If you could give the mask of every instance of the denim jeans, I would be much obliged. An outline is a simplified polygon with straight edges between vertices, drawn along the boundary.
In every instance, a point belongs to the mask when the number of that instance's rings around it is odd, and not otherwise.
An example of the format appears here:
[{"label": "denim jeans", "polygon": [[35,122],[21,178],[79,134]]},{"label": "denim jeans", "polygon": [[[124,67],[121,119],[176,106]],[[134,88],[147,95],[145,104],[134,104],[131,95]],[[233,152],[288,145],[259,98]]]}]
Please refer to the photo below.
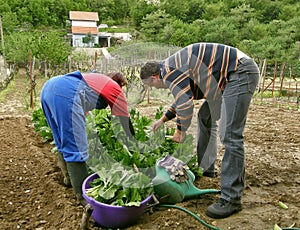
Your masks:
[{"label": "denim jeans", "polygon": [[[198,141],[197,152],[199,165],[207,171],[214,171],[214,164],[217,154],[217,121],[221,116],[220,125],[220,139],[225,148],[224,156],[222,160],[221,173],[221,198],[234,203],[240,203],[245,183],[245,167],[244,144],[244,139],[243,134],[248,111],[252,97],[259,80],[259,70],[256,63],[251,59],[242,58],[238,63],[238,67],[236,72],[230,74],[229,79],[222,96],[222,102],[216,101],[205,101],[198,113]],[[220,114],[218,108],[221,110]]]},{"label": "denim jeans", "polygon": [[[41,100],[42,108],[53,135],[58,151],[62,153],[66,162],[85,162],[88,158],[88,146],[86,134],[85,113],[89,107],[95,106],[98,96],[84,81],[79,78],[72,76],[56,76],[58,77],[53,77],[45,83],[41,93]],[[95,98],[96,100],[91,100]]]}]

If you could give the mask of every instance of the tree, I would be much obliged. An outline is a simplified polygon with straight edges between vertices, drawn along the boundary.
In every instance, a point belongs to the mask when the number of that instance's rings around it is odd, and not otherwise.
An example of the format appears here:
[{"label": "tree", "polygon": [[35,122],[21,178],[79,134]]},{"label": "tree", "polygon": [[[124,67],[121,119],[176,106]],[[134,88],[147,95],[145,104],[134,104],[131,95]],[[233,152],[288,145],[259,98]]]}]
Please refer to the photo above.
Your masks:
[{"label": "tree", "polygon": [[258,46],[256,41],[252,40],[244,39],[246,40],[240,41],[237,45],[237,47],[242,51],[246,53],[251,57],[255,59],[259,59],[265,56],[261,56],[261,51]]},{"label": "tree", "polygon": [[210,42],[214,42],[221,43],[233,46],[237,44],[236,36],[236,33],[240,32],[237,30],[236,31],[236,27],[235,23],[232,18],[228,18],[223,16],[224,17],[216,17],[215,19],[211,20],[203,20],[201,23],[201,32],[200,37],[204,39],[202,41]]},{"label": "tree", "polygon": [[187,0],[161,0],[159,5],[161,10],[172,16],[176,17],[177,19],[184,20],[187,16],[187,14],[189,10],[189,1]]},{"label": "tree", "polygon": [[[250,21],[246,24],[244,28],[242,28],[242,35],[243,39],[240,40],[252,40],[256,41],[268,36],[268,25],[263,24],[261,23],[256,19],[250,19]],[[238,37],[241,38],[241,36]]]},{"label": "tree", "polygon": [[19,25],[19,20],[18,22],[16,13],[10,12],[3,12],[2,15],[2,22],[3,32],[4,34],[8,34],[12,32],[17,29],[18,29]]},{"label": "tree", "polygon": [[284,60],[283,55],[283,50],[282,43],[276,38],[266,37],[256,42],[256,47],[257,49],[255,53],[257,54],[257,56],[266,58],[267,59],[273,61],[278,60],[276,61],[280,61]]},{"label": "tree", "polygon": [[295,4],[283,5],[280,12],[278,16],[278,19],[283,20],[289,20],[293,19],[293,18],[298,16],[300,11],[300,3]]},{"label": "tree", "polygon": [[38,40],[38,51],[36,54],[37,58],[42,61],[46,61],[54,65],[59,65],[67,61],[68,60],[68,56],[71,55],[72,49],[72,48],[69,43],[64,37],[65,33],[60,32],[56,31],[48,31],[50,32],[40,33],[36,37],[37,42]]},{"label": "tree", "polygon": [[16,32],[12,33],[7,37],[6,44],[6,56],[7,62],[20,63],[26,63],[29,61],[29,57],[28,52],[31,51],[33,56],[35,56],[38,60],[45,61],[55,65],[62,64],[65,60],[66,62],[68,57],[71,53],[72,48],[68,42],[64,40],[62,34],[55,31],[52,31],[43,33],[39,32],[32,33],[24,32]]},{"label": "tree", "polygon": [[34,46],[32,45],[36,44],[34,40],[34,36],[31,34],[24,32],[15,32],[6,36],[6,41],[5,45],[6,53],[6,57],[7,63],[25,63],[29,61],[29,57],[28,52],[30,50],[34,50]]},{"label": "tree", "polygon": [[223,17],[224,15],[223,9],[225,8],[224,3],[220,1],[219,3],[206,4],[204,7],[204,11],[202,15],[202,19],[205,20],[212,20],[217,18],[218,17]]},{"label": "tree", "polygon": [[183,21],[176,19],[178,20],[174,20],[167,25],[166,24],[164,35],[164,43],[168,43],[177,46],[183,47],[192,43],[195,43],[201,41],[200,32],[200,28],[199,24],[195,21],[194,23],[184,23]]},{"label": "tree", "polygon": [[149,2],[145,0],[137,0],[131,2],[130,13],[129,11],[130,16],[133,20],[134,24],[135,25],[137,29],[139,29],[142,22],[146,15],[156,11],[158,9],[158,5],[154,3]]},{"label": "tree", "polygon": [[161,42],[164,33],[164,29],[167,24],[171,21],[171,16],[163,11],[162,10],[158,10],[148,15],[142,20],[141,27],[141,31],[145,37],[146,41],[157,42]]},{"label": "tree", "polygon": [[203,18],[203,15],[205,11],[204,8],[205,10],[206,1],[204,0],[191,0],[189,1],[188,12],[186,13],[186,17],[183,19],[181,19],[185,22],[192,23],[192,22]]}]

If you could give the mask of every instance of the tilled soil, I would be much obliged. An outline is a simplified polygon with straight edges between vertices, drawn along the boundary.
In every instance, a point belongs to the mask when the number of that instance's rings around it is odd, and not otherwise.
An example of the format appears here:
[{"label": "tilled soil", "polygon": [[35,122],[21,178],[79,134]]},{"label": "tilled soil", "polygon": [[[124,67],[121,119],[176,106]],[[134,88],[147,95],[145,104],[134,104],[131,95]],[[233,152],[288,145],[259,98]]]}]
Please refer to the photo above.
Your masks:
[{"label": "tilled soil", "polygon": [[[57,164],[56,156],[50,150],[54,147],[49,143],[45,143],[38,134],[34,132],[31,120],[32,109],[27,110],[29,94],[26,79],[20,77],[15,80],[14,88],[7,95],[5,100],[0,103],[0,176],[0,194],[1,198],[0,209],[0,229],[79,229],[83,211],[76,201],[71,188],[67,188],[62,185],[62,176]],[[272,103],[260,105],[259,99],[253,101],[249,113],[245,132],[246,166],[246,186],[243,198],[243,210],[226,219],[216,220],[210,218],[205,215],[205,211],[208,206],[218,199],[218,195],[211,194],[177,204],[195,214],[208,223],[220,229],[272,229],[275,223],[282,227],[300,227],[300,128],[299,124],[300,118],[299,111],[276,106]],[[136,225],[129,227],[130,230],[147,229],[209,229],[187,213],[177,209],[157,207],[148,210]],[[216,178],[197,178],[194,184],[200,188],[212,188],[219,189],[220,175]],[[138,109],[146,115],[153,112],[153,108],[158,107],[152,104]],[[218,171],[220,169],[223,150],[221,149],[218,158]],[[277,205],[280,200],[288,206],[287,210],[282,209]],[[100,229],[91,218],[90,229]],[[38,104],[38,95],[36,101]]]}]

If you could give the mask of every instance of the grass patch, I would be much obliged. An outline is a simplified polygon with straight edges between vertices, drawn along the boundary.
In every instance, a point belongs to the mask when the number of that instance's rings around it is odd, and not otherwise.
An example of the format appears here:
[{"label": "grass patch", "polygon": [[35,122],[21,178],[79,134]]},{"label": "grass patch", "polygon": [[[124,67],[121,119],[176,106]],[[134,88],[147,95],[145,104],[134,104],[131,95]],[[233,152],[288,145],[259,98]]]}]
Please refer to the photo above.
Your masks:
[{"label": "grass patch", "polygon": [[272,96],[272,91],[267,90],[262,93],[260,92],[256,92],[255,95],[255,96],[265,98],[281,97],[283,97],[287,96],[287,91],[285,90],[280,91],[282,92],[278,91],[273,91],[273,95]]},{"label": "grass patch", "polygon": [[7,95],[13,91],[15,87],[15,81],[13,80],[11,80],[7,87],[1,91],[0,92],[0,103],[4,102],[6,99]]}]

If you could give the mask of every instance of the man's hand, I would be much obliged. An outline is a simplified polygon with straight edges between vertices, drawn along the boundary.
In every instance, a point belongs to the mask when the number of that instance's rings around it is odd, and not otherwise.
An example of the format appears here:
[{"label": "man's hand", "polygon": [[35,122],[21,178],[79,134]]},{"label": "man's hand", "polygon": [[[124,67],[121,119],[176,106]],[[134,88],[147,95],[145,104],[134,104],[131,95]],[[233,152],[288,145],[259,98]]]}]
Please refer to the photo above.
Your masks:
[{"label": "man's hand", "polygon": [[163,123],[164,123],[162,119],[160,119],[158,120],[154,122],[153,121],[152,127],[154,132],[155,132],[160,128]]},{"label": "man's hand", "polygon": [[184,131],[181,131],[177,129],[176,130],[173,136],[173,139],[175,142],[179,142],[177,143],[183,142],[184,139],[186,134]]},{"label": "man's hand", "polygon": [[155,121],[152,125],[153,131],[155,132],[160,128],[163,123],[169,121],[169,120],[164,114],[159,120]]}]

